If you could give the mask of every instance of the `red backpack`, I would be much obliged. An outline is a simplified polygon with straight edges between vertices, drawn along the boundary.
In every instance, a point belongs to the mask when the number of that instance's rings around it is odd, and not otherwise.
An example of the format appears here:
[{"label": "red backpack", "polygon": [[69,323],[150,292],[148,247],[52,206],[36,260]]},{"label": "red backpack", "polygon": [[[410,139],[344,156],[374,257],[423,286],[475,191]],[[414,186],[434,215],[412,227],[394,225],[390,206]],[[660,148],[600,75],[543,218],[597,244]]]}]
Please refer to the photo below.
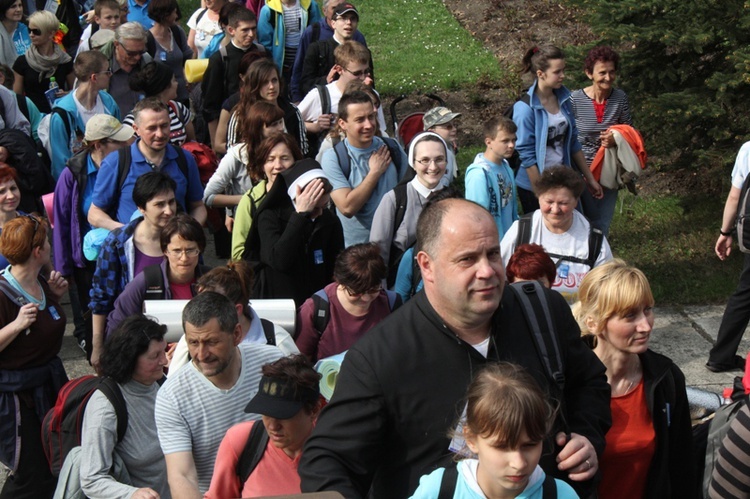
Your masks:
[{"label": "red backpack", "polygon": [[182,148],[192,154],[197,164],[200,175],[201,183],[205,186],[218,167],[219,161],[213,150],[208,145],[193,141],[183,143]]},{"label": "red backpack", "polygon": [[92,375],[86,375],[69,381],[61,388],[54,407],[49,410],[42,421],[42,442],[52,475],[58,476],[68,453],[75,447],[81,445],[82,422],[86,406],[91,396],[96,390],[100,390],[107,398],[114,407],[117,418],[117,431],[118,443],[122,440],[127,430],[128,420],[127,406],[120,389],[116,382],[110,378],[99,377]]}]

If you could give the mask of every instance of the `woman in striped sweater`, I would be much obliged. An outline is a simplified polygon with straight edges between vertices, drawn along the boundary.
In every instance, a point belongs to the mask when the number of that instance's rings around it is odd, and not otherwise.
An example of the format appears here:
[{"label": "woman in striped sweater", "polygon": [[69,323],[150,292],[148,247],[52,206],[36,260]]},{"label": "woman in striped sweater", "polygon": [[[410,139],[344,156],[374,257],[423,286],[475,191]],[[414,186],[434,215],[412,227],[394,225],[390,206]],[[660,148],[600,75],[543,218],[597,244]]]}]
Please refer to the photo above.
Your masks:
[{"label": "woman in striped sweater", "polygon": [[[621,124],[632,125],[627,94],[621,89],[613,87],[619,67],[619,56],[611,47],[599,46],[589,51],[584,63],[584,70],[592,85],[572,92],[571,99],[578,132],[578,140],[581,145],[589,169],[599,147],[611,147],[615,145],[612,132],[606,132],[610,126]],[[617,191],[602,187],[605,195],[600,199],[596,199],[588,192],[584,192],[581,199],[584,213],[592,225],[607,235],[617,200]]]}]

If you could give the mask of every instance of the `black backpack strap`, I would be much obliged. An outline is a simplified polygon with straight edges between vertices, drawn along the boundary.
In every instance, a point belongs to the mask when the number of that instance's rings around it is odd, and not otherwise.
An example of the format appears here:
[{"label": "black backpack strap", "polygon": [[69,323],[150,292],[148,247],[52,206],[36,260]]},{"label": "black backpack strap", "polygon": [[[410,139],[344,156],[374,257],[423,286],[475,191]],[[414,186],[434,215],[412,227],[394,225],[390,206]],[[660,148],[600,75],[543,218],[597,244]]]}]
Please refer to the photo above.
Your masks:
[{"label": "black backpack strap", "polygon": [[321,114],[331,114],[331,101],[329,92],[326,86],[322,84],[318,84],[314,86],[318,90],[321,106]]},{"label": "black backpack strap", "polygon": [[518,228],[515,246],[516,249],[521,245],[529,243],[531,236],[532,224],[533,212],[531,213],[525,214],[519,218],[518,223]]},{"label": "black backpack strap", "polygon": [[594,266],[602,249],[604,237],[603,233],[600,229],[590,226],[588,256],[586,263],[590,268],[594,268]]},{"label": "black backpack strap", "polygon": [[[30,121],[30,116],[28,104],[24,95],[16,94],[16,97],[19,109],[24,116]],[[4,104],[0,104],[4,108]],[[3,121],[4,119],[4,112],[3,114]]]},{"label": "black backpack strap", "polygon": [[330,319],[330,305],[328,297],[326,294],[324,289],[322,289],[313,294],[312,298],[314,306],[313,315],[313,325],[320,337],[326,328]]},{"label": "black backpack strap", "polygon": [[310,43],[311,44],[319,40],[321,31],[321,27],[319,22],[317,22],[313,24],[312,29],[312,35]]},{"label": "black backpack strap", "polygon": [[458,477],[457,463],[454,462],[444,468],[444,472],[441,480],[440,487],[437,499],[453,499],[457,483]]},{"label": "black backpack strap", "polygon": [[351,171],[351,167],[349,155],[344,141],[339,141],[341,142],[336,143],[333,148],[338,160],[339,166],[346,179],[348,180]]},{"label": "black backpack strap", "polygon": [[548,474],[543,482],[542,487],[542,499],[557,499],[557,486],[554,477]]},{"label": "black backpack strap", "polygon": [[409,296],[412,297],[416,294],[417,287],[422,280],[421,273],[421,268],[420,268],[416,258],[416,255],[412,255],[412,261],[411,263],[412,267],[411,284]]},{"label": "black backpack strap", "polygon": [[[179,169],[182,174],[186,180],[186,197],[190,190],[190,179],[186,155],[186,152],[180,147],[169,144],[169,146],[174,148],[177,153],[177,158],[176,162]],[[189,206],[184,206],[183,208],[185,212],[189,212]]]},{"label": "black backpack strap", "polygon": [[114,408],[117,419],[117,432],[118,442],[122,441],[127,430],[128,424],[128,415],[127,406],[121,390],[115,381],[105,376],[101,381],[98,388],[107,398]]},{"label": "black backpack strap", "polygon": [[249,436],[242,453],[238,461],[236,470],[237,474],[240,479],[240,484],[244,484],[252,473],[263,456],[266,447],[269,441],[269,436],[261,420],[259,420],[254,422]]},{"label": "black backpack strap", "polygon": [[[0,280],[0,291],[6,295],[13,303],[21,307],[29,303],[25,296],[21,293],[14,287],[10,283],[5,280]],[[4,275],[4,269],[0,274],[0,275]]]},{"label": "black backpack strap", "polygon": [[204,8],[197,17],[196,20],[196,27],[200,21],[206,13],[208,9],[209,8]]},{"label": "black backpack strap", "polygon": [[404,221],[408,201],[407,192],[407,184],[398,184],[394,189],[396,210],[394,217],[394,223],[392,236],[392,240],[394,239],[397,231]]},{"label": "black backpack strap", "polygon": [[389,149],[391,157],[391,160],[395,166],[397,170],[397,175],[400,180],[403,176],[404,172],[402,170],[404,166],[402,161],[401,148],[398,144],[396,140],[388,137],[381,137]]},{"label": "black backpack strap", "polygon": [[565,385],[565,379],[561,348],[559,344],[558,337],[543,287],[538,281],[526,281],[511,284],[510,288],[517,296],[521,305],[521,309],[530,328],[540,359],[549,379],[553,382],[562,395]]},{"label": "black backpack strap", "polygon": [[118,181],[117,188],[115,189],[111,205],[109,209],[111,217],[115,220],[117,220],[117,212],[119,205],[119,200],[122,189],[130,170],[132,159],[132,154],[130,145],[119,149],[118,150]]},{"label": "black backpack strap", "polygon": [[262,327],[266,340],[266,344],[276,346],[275,327],[272,322],[262,318],[260,319]]},{"label": "black backpack strap", "polygon": [[165,287],[160,263],[145,267],[142,271],[144,275],[146,288],[145,293],[144,300],[165,300]]},{"label": "black backpack strap", "polygon": [[155,57],[156,48],[156,44],[155,39],[153,35],[150,30],[147,30],[146,51],[151,57]]}]

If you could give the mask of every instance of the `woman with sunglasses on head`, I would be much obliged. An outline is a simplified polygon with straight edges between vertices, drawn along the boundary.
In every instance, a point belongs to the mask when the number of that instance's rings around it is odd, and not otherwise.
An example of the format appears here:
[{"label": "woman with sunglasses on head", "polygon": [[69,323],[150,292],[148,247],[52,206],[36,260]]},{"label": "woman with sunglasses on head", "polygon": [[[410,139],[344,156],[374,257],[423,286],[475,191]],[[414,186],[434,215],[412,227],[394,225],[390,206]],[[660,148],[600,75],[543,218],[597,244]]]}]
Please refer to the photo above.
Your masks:
[{"label": "woman with sunglasses on head", "polygon": [[112,96],[108,92],[111,74],[108,60],[101,52],[93,50],[81,53],[76,59],[74,65],[74,72],[78,82],[77,88],[55,103],[55,108],[60,108],[63,112],[55,112],[50,117],[49,129],[52,152],[52,175],[58,179],[68,160],[75,154],[85,149],[82,143],[85,129],[90,119],[99,114],[108,115],[118,120],[121,119],[119,107]]},{"label": "woman with sunglasses on head", "polygon": [[56,97],[61,97],[65,95],[65,91],[73,88],[75,77],[73,70],[73,61],[60,44],[55,43],[55,37],[60,27],[60,22],[51,12],[44,10],[34,12],[28,19],[31,46],[24,55],[19,56],[13,64],[13,70],[15,74],[14,90],[17,94],[28,96],[43,114],[51,112],[51,106],[45,93],[49,89],[51,78],[54,77],[59,87]]},{"label": "woman with sunglasses on head", "polygon": [[321,290],[325,294],[329,310],[327,322],[322,330],[317,330],[322,326],[316,318],[319,307],[320,291],[306,301],[298,311],[296,326],[296,342],[299,349],[313,362],[346,351],[360,338],[393,311],[401,305],[401,300],[395,292],[383,290],[382,283],[387,273],[387,268],[377,245],[373,243],[363,243],[348,247],[337,256],[333,275],[334,281]]},{"label": "woman with sunglasses on head", "polygon": [[[206,247],[206,237],[202,227],[195,219],[185,213],[179,213],[168,221],[161,231],[160,242],[164,260],[159,264],[146,267],[129,282],[115,301],[113,310],[108,314],[105,337],[115,330],[125,318],[142,312],[145,299],[173,299],[188,300],[193,298],[197,293],[195,286],[197,279],[209,269],[199,264],[200,256]],[[155,293],[154,284],[150,283],[151,275],[160,287],[160,292]]]},{"label": "woman with sunglasses on head", "polygon": [[67,283],[59,272],[52,271],[46,280],[39,274],[50,265],[50,247],[46,221],[35,215],[23,215],[6,222],[0,237],[0,252],[11,262],[0,275],[0,285],[4,288],[0,295],[0,413],[0,461],[12,470],[0,494],[1,499],[32,499],[52,497],[57,481],[52,475],[41,443],[41,420],[55,402],[59,389],[67,380],[64,368],[58,356],[65,331],[66,317],[59,300],[67,289]]},{"label": "woman with sunglasses on head", "polygon": [[344,247],[343,230],[339,220],[329,208],[331,185],[318,163],[310,159],[303,159],[278,175],[264,203],[258,208],[249,236],[250,260],[258,262],[253,296],[260,298],[293,298],[296,306],[300,306],[312,294],[332,281],[335,257]]}]

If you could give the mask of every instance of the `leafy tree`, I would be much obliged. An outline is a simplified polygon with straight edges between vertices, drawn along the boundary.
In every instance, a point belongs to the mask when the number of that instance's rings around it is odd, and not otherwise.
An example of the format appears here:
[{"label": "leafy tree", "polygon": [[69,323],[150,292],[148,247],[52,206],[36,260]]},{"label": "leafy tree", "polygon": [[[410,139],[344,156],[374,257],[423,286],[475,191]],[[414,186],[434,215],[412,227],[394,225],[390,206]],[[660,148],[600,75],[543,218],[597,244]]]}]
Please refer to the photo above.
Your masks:
[{"label": "leafy tree", "polygon": [[599,44],[609,44],[618,49],[621,55],[621,78],[617,81],[628,93],[638,127],[644,136],[650,152],[671,157],[676,166],[696,166],[733,156],[740,144],[750,137],[750,14],[750,1],[730,0],[567,0],[585,12],[592,29],[600,39]]}]

